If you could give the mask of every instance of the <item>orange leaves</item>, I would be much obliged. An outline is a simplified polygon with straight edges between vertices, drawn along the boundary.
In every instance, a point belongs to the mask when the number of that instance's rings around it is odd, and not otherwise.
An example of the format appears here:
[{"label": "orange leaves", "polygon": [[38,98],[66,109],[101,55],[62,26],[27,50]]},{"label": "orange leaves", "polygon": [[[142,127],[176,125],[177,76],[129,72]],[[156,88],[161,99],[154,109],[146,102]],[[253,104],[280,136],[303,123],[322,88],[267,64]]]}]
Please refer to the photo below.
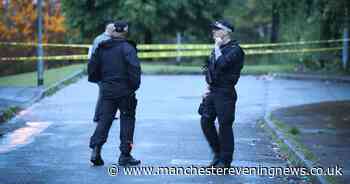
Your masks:
[{"label": "orange leaves", "polygon": [[[37,15],[37,11],[36,7],[35,0],[10,0],[7,5],[4,3],[0,3],[0,14],[2,18],[0,18],[0,40],[7,41],[35,41],[37,36],[36,37]],[[50,37],[51,42],[53,40],[59,41],[63,39],[65,30],[64,25],[64,18],[61,14],[60,7],[60,3],[58,0],[54,1],[47,1],[45,0],[43,4],[43,24],[44,28],[43,33],[44,37],[42,41],[47,42]]]},{"label": "orange leaves", "polygon": [[46,30],[46,31],[51,32],[59,33],[63,33],[65,32],[65,28],[62,26],[64,23],[64,17],[59,15],[50,16],[49,17],[47,13],[44,18],[44,26]]}]

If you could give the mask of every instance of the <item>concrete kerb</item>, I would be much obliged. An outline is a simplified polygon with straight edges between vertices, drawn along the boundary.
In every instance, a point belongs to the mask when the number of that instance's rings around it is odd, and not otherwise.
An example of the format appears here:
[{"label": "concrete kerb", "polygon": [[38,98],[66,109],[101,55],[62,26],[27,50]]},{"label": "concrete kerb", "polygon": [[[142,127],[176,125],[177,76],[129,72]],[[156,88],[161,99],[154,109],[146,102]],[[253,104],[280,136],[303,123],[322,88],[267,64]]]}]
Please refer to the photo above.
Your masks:
[{"label": "concrete kerb", "polygon": [[21,108],[25,109],[44,98],[44,97],[49,96],[53,94],[58,91],[58,90],[82,77],[83,77],[86,72],[86,70],[84,69],[82,69],[78,71],[60,81],[57,82],[50,86],[46,88],[43,88],[39,95],[29,102],[23,105]]},{"label": "concrete kerb", "polygon": [[[297,146],[292,143],[283,132],[278,129],[278,128],[271,119],[271,116],[272,112],[270,111],[265,114],[264,119],[263,119],[265,124],[275,135],[282,143],[286,145],[289,152],[293,153],[295,157],[309,169],[310,169],[316,166],[312,161],[308,160],[304,154],[300,151],[298,150]],[[315,175],[317,176],[313,176],[322,184],[329,184],[331,183],[327,181],[326,177],[319,175]]]}]

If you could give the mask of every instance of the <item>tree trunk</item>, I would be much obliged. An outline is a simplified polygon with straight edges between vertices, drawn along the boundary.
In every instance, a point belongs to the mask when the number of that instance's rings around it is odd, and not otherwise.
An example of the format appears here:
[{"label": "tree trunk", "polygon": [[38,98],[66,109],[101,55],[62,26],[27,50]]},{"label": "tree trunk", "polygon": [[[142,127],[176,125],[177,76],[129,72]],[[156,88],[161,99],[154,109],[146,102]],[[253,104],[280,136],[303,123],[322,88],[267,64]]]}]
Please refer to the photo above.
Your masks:
[{"label": "tree trunk", "polygon": [[344,30],[343,37],[344,41],[343,44],[342,59],[343,69],[346,70],[348,69],[349,55],[349,41],[348,43],[349,35],[349,19],[348,17],[349,15],[347,3],[345,3],[344,16]]},{"label": "tree trunk", "polygon": [[4,2],[3,0],[4,6],[4,11],[5,23],[8,28],[10,26],[10,22],[9,18],[11,15],[11,13],[9,11],[9,0],[5,0]]},{"label": "tree trunk", "polygon": [[148,29],[146,29],[144,33],[144,43],[148,44],[152,43],[152,32]]},{"label": "tree trunk", "polygon": [[[321,18],[320,25],[320,40],[328,40],[330,37],[330,26],[329,26],[332,20],[330,20],[329,16],[324,16],[324,18]],[[320,53],[319,64],[320,68],[324,69],[326,61],[327,53]],[[327,5],[322,1],[320,4],[320,15],[323,15]],[[324,47],[328,47],[329,45],[330,44],[326,43],[325,42]]]},{"label": "tree trunk", "polygon": [[280,17],[279,8],[277,2],[274,2],[272,6],[272,22],[271,31],[271,35],[270,39],[271,43],[274,43],[278,41],[278,36],[280,21]]}]

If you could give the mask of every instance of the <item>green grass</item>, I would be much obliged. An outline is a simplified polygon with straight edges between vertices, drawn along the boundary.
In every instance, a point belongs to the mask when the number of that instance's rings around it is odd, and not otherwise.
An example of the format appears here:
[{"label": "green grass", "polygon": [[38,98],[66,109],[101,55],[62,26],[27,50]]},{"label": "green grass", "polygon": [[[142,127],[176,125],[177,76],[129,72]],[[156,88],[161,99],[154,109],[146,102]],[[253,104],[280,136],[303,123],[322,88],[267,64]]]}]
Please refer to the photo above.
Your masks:
[{"label": "green grass", "polygon": [[297,127],[293,127],[289,129],[289,133],[290,133],[294,135],[296,135],[300,133],[299,129]]},{"label": "green grass", "polygon": [[[145,63],[143,64],[142,65],[142,69],[144,74],[201,74],[201,67],[199,66],[189,66],[175,65],[171,65],[155,63]],[[247,74],[256,75],[272,73],[282,73],[293,72],[294,70],[294,65],[287,64],[285,65],[279,64],[281,65],[248,65],[244,66],[242,73],[243,74]]]},{"label": "green grass", "polygon": [[[73,65],[57,68],[46,70],[44,73],[44,83],[45,87],[47,87],[65,78],[82,69],[87,65],[84,64],[77,64]],[[36,86],[37,80],[37,73],[35,72],[29,72],[31,73],[26,73],[8,76],[4,77],[0,77],[0,86]]]},{"label": "green grass", "polygon": [[294,72],[295,65],[287,64],[275,64],[271,65],[245,65],[242,72],[244,74],[252,74],[256,75],[260,74],[277,73],[289,73]]},{"label": "green grass", "polygon": [[142,64],[142,70],[144,74],[175,74],[173,75],[180,74],[201,74],[201,67],[199,66],[189,66],[173,65],[165,64],[153,63],[144,63],[146,64]]},{"label": "green grass", "polygon": [[10,107],[5,110],[3,110],[2,114],[0,116],[0,123],[5,122],[12,118],[15,114],[21,110],[21,108],[16,106],[11,106],[13,107]]},{"label": "green grass", "polygon": [[[173,65],[157,63],[142,63],[142,70],[144,74],[160,75],[163,74],[169,75],[194,74],[202,74],[201,66],[193,66]],[[44,73],[44,85],[47,87],[63,79],[77,71],[83,69],[87,64],[76,64],[74,65],[66,66],[64,67],[46,70]],[[31,73],[26,73],[8,76],[4,77],[0,77],[0,86],[36,86],[37,78],[37,72],[29,72]],[[241,73],[246,74],[257,75],[264,74],[281,72],[282,73],[288,72],[292,72],[295,66],[292,65],[246,65]]]}]

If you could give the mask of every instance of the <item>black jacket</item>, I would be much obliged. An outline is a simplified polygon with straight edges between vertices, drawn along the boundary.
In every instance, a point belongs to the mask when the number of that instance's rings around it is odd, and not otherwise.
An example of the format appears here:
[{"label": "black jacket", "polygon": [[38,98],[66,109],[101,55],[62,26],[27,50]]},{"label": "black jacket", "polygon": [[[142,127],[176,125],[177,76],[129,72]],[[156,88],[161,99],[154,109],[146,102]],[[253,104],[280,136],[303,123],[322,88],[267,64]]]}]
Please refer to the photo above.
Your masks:
[{"label": "black jacket", "polygon": [[244,57],[245,55],[242,49],[236,41],[230,41],[230,42],[220,47],[222,54],[215,62],[215,55],[213,50],[211,55],[204,67],[204,73],[206,77],[206,80],[210,87],[210,89],[214,91],[217,90],[229,91],[234,90],[234,87],[238,81],[240,76],[240,73],[243,67],[244,63]]},{"label": "black jacket", "polygon": [[109,98],[116,98],[132,94],[139,88],[141,80],[141,71],[140,62],[137,56],[137,51],[136,47],[133,43],[121,38],[113,38],[100,43],[96,51],[92,56],[88,64],[88,80],[91,82],[99,82],[102,89],[102,97]]}]

